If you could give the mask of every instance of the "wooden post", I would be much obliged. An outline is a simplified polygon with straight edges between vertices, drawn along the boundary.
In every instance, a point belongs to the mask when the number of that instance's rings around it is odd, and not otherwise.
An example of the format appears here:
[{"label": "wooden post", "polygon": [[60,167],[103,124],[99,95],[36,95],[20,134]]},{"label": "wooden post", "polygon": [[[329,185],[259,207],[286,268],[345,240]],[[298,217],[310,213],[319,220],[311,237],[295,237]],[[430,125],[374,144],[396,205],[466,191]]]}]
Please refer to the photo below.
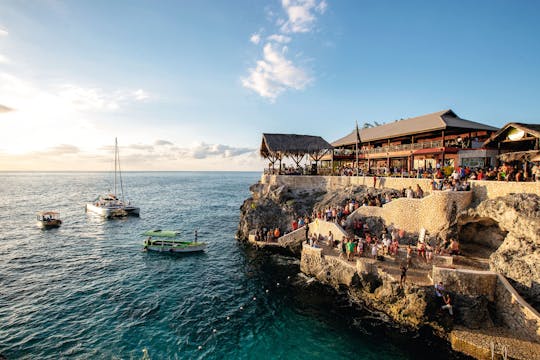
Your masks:
[{"label": "wooden post", "polygon": [[442,131],[442,156],[441,165],[441,169],[443,169],[445,162],[445,133],[443,129]]}]

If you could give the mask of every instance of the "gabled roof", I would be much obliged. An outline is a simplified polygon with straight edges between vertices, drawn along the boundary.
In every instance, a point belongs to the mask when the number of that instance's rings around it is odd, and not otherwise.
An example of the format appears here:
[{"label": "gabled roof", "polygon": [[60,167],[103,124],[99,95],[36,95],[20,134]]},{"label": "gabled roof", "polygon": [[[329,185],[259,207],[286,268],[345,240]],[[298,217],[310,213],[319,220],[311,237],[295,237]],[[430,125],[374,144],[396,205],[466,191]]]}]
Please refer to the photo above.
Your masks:
[{"label": "gabled roof", "polygon": [[508,132],[514,129],[520,130],[527,134],[527,133],[532,135],[537,138],[540,138],[540,124],[534,124],[512,123],[508,123],[502,127],[499,131],[495,133],[487,140],[483,143],[483,147],[489,145],[494,142],[505,140],[508,134]]},{"label": "gabled roof", "polygon": [[[441,111],[412,118],[401,120],[375,127],[362,129],[360,131],[360,137],[362,142],[366,142],[397,137],[422,133],[437,130],[443,130],[451,128],[497,131],[497,128],[487,125],[463,119],[456,115],[451,109]],[[332,143],[335,147],[354,144],[356,141],[355,129],[350,134]]]},{"label": "gabled roof", "polygon": [[288,134],[268,134],[264,133],[262,139],[260,151],[261,156],[266,157],[271,154],[292,155],[311,153],[322,150],[333,149],[333,146],[319,136]]}]

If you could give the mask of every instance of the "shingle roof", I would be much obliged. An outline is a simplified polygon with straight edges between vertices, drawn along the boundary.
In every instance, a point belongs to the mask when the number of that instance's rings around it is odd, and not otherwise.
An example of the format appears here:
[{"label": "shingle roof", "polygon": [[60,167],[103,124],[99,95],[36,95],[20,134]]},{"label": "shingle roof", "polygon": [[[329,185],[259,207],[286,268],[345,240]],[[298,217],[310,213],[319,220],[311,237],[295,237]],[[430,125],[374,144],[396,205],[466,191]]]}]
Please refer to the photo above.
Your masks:
[{"label": "shingle roof", "polygon": [[[456,115],[451,109],[441,111],[412,118],[397,121],[379,126],[360,130],[360,137],[362,142],[372,141],[389,138],[422,133],[437,130],[442,130],[450,128],[456,128],[480,130],[487,130],[494,131],[498,130],[497,128],[487,125],[463,119]],[[333,142],[332,145],[336,147],[347,145],[355,144],[356,140],[355,129],[350,134]]]},{"label": "shingle roof", "polygon": [[283,155],[312,153],[318,151],[334,148],[328,142],[319,136],[288,134],[268,134],[264,133],[262,139],[260,151],[261,156],[265,157],[272,153],[279,153]]},{"label": "shingle roof", "polygon": [[493,142],[505,135],[512,128],[518,129],[530,134],[540,139],[540,124],[534,124],[512,123],[508,123],[502,127],[499,131],[495,133],[487,140],[483,144],[484,147],[492,142]]}]

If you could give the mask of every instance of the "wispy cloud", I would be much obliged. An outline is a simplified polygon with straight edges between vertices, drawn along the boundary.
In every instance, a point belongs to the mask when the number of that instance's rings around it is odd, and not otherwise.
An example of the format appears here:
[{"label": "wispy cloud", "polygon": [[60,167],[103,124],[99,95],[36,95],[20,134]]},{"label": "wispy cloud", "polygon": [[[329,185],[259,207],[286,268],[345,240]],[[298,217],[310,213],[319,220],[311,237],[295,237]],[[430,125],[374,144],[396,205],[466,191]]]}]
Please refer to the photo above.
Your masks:
[{"label": "wispy cloud", "polygon": [[[276,33],[266,37],[263,49],[262,58],[256,61],[256,66],[248,68],[248,75],[241,78],[241,82],[244,87],[253,91],[262,97],[274,102],[281,94],[290,89],[297,90],[303,89],[313,81],[313,77],[301,66],[295,63],[286,56],[289,47],[284,45],[293,42],[292,34],[301,33],[306,33],[314,30],[317,15],[325,12],[327,5],[326,0],[282,0],[281,4],[285,17],[278,18]],[[258,45],[262,40],[260,33],[251,35],[251,42]],[[270,13],[271,9],[266,11]]]},{"label": "wispy cloud", "polygon": [[77,109],[83,111],[114,111],[119,109],[124,105],[130,102],[147,100],[150,96],[147,92],[141,89],[133,91],[118,90],[110,92],[100,88],[89,88],[73,85],[61,85],[58,89],[58,96]]},{"label": "wispy cloud", "polygon": [[10,62],[8,58],[9,57],[7,57],[4,55],[0,53],[0,63],[8,63]]},{"label": "wispy cloud", "polygon": [[292,39],[291,37],[279,34],[274,34],[267,37],[268,42],[269,41],[273,41],[274,42],[281,43],[286,44],[284,43],[289,43]]},{"label": "wispy cloud", "polygon": [[0,37],[3,36],[7,36],[8,34],[8,33],[7,29],[0,27]]},{"label": "wispy cloud", "polygon": [[312,0],[282,0],[282,6],[287,16],[287,20],[279,22],[281,31],[285,33],[304,33],[312,31],[316,18],[316,13],[323,14],[327,7],[327,3],[323,0],[319,2]]},{"label": "wispy cloud", "polygon": [[253,90],[261,96],[269,99],[273,101],[283,92],[289,88],[298,90],[303,88],[312,80],[303,69],[294,65],[291,61],[286,58],[284,54],[285,46],[281,48],[268,42],[264,47],[262,60],[257,61],[257,66],[248,70],[249,74],[247,78],[242,79],[243,86]]}]

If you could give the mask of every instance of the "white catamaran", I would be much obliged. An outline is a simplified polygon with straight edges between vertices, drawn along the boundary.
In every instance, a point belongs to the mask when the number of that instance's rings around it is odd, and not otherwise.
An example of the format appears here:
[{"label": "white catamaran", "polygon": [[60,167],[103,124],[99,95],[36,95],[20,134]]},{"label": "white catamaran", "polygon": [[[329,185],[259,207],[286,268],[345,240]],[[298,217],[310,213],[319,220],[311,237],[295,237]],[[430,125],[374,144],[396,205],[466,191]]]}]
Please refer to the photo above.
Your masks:
[{"label": "white catamaran", "polygon": [[[114,168],[114,192],[109,194],[101,195],[92,203],[86,204],[86,211],[95,213],[106,218],[119,217],[131,215],[139,216],[140,208],[135,206],[129,201],[125,201],[124,194],[124,189],[122,175],[120,167],[120,161],[117,140],[115,137]],[[120,184],[120,197],[117,196],[117,188]]]}]

